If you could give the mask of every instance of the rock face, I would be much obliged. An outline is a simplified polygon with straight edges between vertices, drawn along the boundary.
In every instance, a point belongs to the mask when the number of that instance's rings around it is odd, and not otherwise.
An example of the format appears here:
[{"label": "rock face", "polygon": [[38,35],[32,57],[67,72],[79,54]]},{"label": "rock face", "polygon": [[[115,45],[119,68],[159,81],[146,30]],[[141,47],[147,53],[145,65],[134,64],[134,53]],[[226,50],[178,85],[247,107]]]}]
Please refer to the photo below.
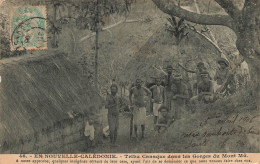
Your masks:
[{"label": "rock face", "polygon": [[[102,100],[96,93],[94,89],[89,85],[87,80],[82,77],[82,70],[75,64],[66,58],[66,54],[57,52],[43,51],[41,55],[35,56],[26,55],[21,57],[13,58],[2,60],[0,67],[0,74],[2,78],[0,85],[0,100],[1,104],[0,109],[0,140],[1,146],[0,151],[5,152],[7,151],[12,153],[31,152],[45,152],[41,147],[46,146],[50,152],[64,145],[78,140],[84,135],[79,132],[83,132],[84,122],[84,118],[92,117],[94,111],[99,108]],[[63,142],[65,143],[50,144],[53,142]],[[23,145],[21,149],[17,148],[19,145]],[[77,136],[69,138],[71,134]]]}]

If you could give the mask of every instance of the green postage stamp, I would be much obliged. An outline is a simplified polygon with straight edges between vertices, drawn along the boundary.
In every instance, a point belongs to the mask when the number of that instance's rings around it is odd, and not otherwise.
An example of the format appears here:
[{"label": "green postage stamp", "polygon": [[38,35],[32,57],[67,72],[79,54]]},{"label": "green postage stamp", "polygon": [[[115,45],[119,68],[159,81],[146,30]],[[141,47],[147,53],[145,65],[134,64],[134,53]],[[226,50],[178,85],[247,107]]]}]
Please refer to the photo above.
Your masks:
[{"label": "green postage stamp", "polygon": [[46,6],[42,5],[44,6],[25,6],[15,7],[11,8],[10,15],[10,40],[11,40],[10,44],[11,50],[32,50],[47,49],[47,35],[46,26],[47,28],[46,21]]}]

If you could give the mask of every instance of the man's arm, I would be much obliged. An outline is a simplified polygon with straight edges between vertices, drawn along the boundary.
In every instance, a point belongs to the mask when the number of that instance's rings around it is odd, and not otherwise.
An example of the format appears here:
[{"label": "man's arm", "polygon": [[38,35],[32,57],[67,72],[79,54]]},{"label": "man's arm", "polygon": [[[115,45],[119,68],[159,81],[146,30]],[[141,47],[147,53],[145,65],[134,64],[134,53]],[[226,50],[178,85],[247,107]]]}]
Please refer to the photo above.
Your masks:
[{"label": "man's arm", "polygon": [[214,94],[213,84],[210,80],[210,94]]},{"label": "man's arm", "polygon": [[153,92],[153,90],[155,87],[155,85],[154,85],[148,89],[152,92]]},{"label": "man's arm", "polygon": [[108,95],[105,103],[105,108],[108,109],[115,107],[115,106],[119,104],[116,103],[109,103],[109,99],[111,99],[110,95]]},{"label": "man's arm", "polygon": [[227,76],[224,80],[220,88],[218,89],[220,93],[224,92],[228,85],[231,74],[231,72],[232,71],[228,70]]},{"label": "man's arm", "polygon": [[134,88],[135,87],[132,87],[129,92],[129,99],[130,105],[134,104],[132,102],[132,96]]},{"label": "man's arm", "polygon": [[[150,91],[151,91],[152,94],[154,89],[154,90],[156,85],[153,85],[152,87],[149,88]],[[153,99],[154,97],[152,98],[152,95],[150,97],[151,98],[151,102],[154,103],[154,99]],[[154,96],[154,95],[153,96]]]},{"label": "man's arm", "polygon": [[162,87],[162,93],[163,103],[164,105],[166,97],[165,94],[165,87]]},{"label": "man's arm", "polygon": [[105,108],[108,109],[109,107],[109,95],[107,95],[105,103]]},{"label": "man's arm", "polygon": [[151,95],[152,95],[151,91],[147,88],[146,87],[142,87],[148,96],[149,100],[151,99]]},{"label": "man's arm", "polygon": [[214,78],[215,82],[218,78],[218,72],[219,70],[217,68]]}]

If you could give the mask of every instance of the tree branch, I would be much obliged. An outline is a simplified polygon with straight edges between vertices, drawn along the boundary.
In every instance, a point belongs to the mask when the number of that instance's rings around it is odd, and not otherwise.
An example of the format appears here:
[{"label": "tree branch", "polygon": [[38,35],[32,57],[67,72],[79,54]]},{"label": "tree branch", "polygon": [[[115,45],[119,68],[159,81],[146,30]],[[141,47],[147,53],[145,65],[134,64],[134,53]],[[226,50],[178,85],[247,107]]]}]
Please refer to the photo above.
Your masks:
[{"label": "tree branch", "polygon": [[211,15],[199,14],[192,12],[186,10],[177,6],[172,2],[167,3],[167,0],[152,0],[159,9],[165,13],[170,15],[172,16],[176,16],[180,18],[183,18],[188,21],[199,24],[210,25],[219,25],[226,26],[232,29],[232,20],[230,16],[228,15]]},{"label": "tree branch", "polygon": [[[101,31],[107,30],[108,32],[108,30],[117,26],[123,23],[132,23],[137,22],[141,22],[143,21],[138,19],[136,20],[123,20],[116,23],[108,26],[101,29]],[[80,39],[81,42],[96,35],[96,32],[92,32],[92,33]]]},{"label": "tree branch", "polygon": [[227,14],[231,16],[233,19],[240,15],[240,13],[239,9],[235,6],[234,5],[231,0],[215,0],[215,2],[216,2],[225,10]]},{"label": "tree branch", "polygon": [[189,26],[187,26],[188,28],[198,34],[203,37],[208,41],[218,50],[220,54],[224,54],[223,53],[219,46],[208,37],[204,34],[199,32],[194,28],[192,28]]},{"label": "tree branch", "polygon": [[[204,25],[207,30],[208,33],[211,38],[211,39],[202,33],[200,33],[194,28],[193,30],[197,33],[204,37],[206,39],[220,52],[222,58],[223,56],[226,60],[227,58],[226,56],[218,45],[218,44],[214,36],[207,26],[208,25]],[[198,1],[194,0],[195,5],[198,13],[200,14],[200,10],[197,4],[197,2]]]},{"label": "tree branch", "polygon": [[154,64],[153,67],[153,68],[160,72],[161,72],[165,75],[167,75],[167,73],[163,70],[161,66],[160,65],[158,69]]},{"label": "tree branch", "polygon": [[196,73],[196,71],[192,70],[190,70],[185,67],[179,63],[178,64],[179,66],[187,72],[192,73]]}]

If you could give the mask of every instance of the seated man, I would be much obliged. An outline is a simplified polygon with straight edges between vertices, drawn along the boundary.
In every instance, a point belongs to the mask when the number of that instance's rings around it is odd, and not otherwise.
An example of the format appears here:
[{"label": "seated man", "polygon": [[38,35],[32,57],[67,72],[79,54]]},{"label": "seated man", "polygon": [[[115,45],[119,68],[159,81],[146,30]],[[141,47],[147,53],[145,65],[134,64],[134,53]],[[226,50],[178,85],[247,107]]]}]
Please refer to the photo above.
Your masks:
[{"label": "seated man", "polygon": [[[202,80],[200,74],[201,72],[206,71],[206,68],[203,62],[199,62],[197,65],[197,69],[195,70],[191,70],[186,68],[179,63],[179,66],[185,70],[187,72],[192,73],[196,73],[196,81],[193,86],[194,91],[195,91],[194,95],[197,95],[198,93],[198,85],[201,81]],[[209,77],[211,81],[211,77],[209,75]]]},{"label": "seated man", "polygon": [[157,128],[158,126],[158,131],[159,133],[165,131],[167,128],[168,127],[173,123],[174,119],[171,117],[170,116],[168,112],[169,112],[169,110],[166,106],[162,105],[159,109],[159,111],[158,109],[160,115],[158,121]]},{"label": "seated man", "polygon": [[209,103],[213,101],[213,85],[209,78],[209,73],[206,71],[202,71],[200,75],[201,75],[201,79],[202,79],[200,83],[198,85],[198,101],[203,101],[205,103]]},{"label": "seated man", "polygon": [[173,82],[171,86],[171,90],[173,97],[172,95],[171,103],[171,107],[169,113],[169,115],[174,116],[174,117],[176,120],[181,118],[181,117],[186,111],[186,105],[185,103],[188,98],[189,98],[187,86],[184,83],[182,79],[182,75],[180,74],[175,74],[173,77]]},{"label": "seated man", "polygon": [[229,63],[226,59],[222,58],[219,58],[217,62],[219,65],[219,69],[216,70],[216,73],[214,79],[215,81],[216,79],[217,83],[219,86],[216,92],[222,94],[224,95],[222,96],[226,96],[234,94],[236,90],[235,79],[234,80],[234,75],[230,69],[229,68]]}]

